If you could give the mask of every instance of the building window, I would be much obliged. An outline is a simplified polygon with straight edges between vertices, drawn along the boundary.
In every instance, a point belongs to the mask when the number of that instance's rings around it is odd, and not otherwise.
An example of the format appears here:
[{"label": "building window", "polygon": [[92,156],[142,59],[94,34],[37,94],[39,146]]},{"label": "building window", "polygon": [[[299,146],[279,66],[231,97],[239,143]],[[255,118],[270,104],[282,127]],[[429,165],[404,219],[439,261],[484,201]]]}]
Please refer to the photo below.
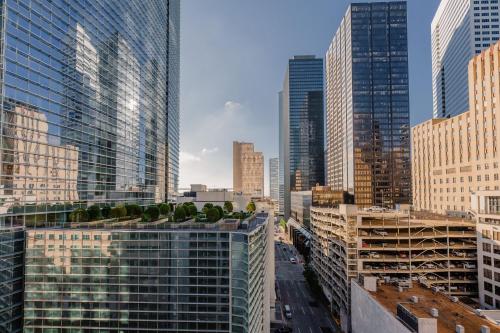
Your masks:
[{"label": "building window", "polygon": [[484,282],[484,290],[489,292],[493,292],[493,288],[492,284],[488,282]]},{"label": "building window", "polygon": [[488,265],[491,266],[492,262],[491,257],[487,256],[483,256],[483,263],[484,265]]},{"label": "building window", "polygon": [[491,244],[487,243],[483,243],[483,251],[486,252],[491,252]]},{"label": "building window", "polygon": [[492,306],[493,304],[493,298],[491,296],[487,295],[484,296],[485,303]]},{"label": "building window", "polygon": [[486,269],[486,267],[483,271],[484,275],[485,278],[492,279],[493,275],[492,277],[492,271],[490,269]]}]

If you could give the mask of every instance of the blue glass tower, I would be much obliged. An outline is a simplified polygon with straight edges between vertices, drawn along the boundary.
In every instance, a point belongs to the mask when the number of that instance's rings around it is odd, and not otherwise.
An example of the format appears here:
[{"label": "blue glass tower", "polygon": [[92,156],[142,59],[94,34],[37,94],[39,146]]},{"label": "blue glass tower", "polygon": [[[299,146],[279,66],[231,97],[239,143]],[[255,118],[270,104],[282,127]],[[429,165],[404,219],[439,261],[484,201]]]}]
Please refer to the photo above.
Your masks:
[{"label": "blue glass tower", "polygon": [[289,60],[282,90],[279,95],[280,103],[279,127],[280,125],[280,171],[283,176],[280,180],[280,193],[282,186],[283,190],[284,215],[287,220],[290,215],[291,199],[290,192],[310,190],[317,184],[324,185],[324,150],[323,69],[323,59],[319,59],[314,56],[297,56]]},{"label": "blue glass tower", "polygon": [[[85,208],[93,204],[114,206],[121,203],[137,203],[144,206],[165,201],[177,192],[179,161],[179,0],[154,1],[86,0],[0,0],[0,117],[0,227],[10,231],[17,226],[36,227],[43,225],[60,225],[67,221],[69,213],[79,207]],[[0,324],[15,317],[14,312],[8,317],[0,307]]]},{"label": "blue glass tower", "polygon": [[352,3],[335,35],[326,55],[326,76],[327,182],[335,190],[347,191],[354,195],[356,204],[363,206],[392,206],[411,203],[410,131],[409,108],[407,22],[406,2]]}]

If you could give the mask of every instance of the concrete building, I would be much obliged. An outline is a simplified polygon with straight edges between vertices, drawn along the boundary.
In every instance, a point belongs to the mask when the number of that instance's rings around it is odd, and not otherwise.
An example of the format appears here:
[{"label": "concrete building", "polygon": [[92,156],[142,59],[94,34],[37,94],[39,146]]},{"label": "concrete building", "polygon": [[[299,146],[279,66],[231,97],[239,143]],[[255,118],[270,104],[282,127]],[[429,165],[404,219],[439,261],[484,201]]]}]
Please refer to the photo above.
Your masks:
[{"label": "concrete building", "polygon": [[264,197],[264,163],[263,154],[260,152],[255,152],[253,143],[238,142],[234,140],[233,145],[233,191],[236,192],[257,197]]},{"label": "concrete building", "polygon": [[473,192],[484,190],[499,190],[500,182],[500,156],[498,150],[500,146],[500,128],[496,122],[500,103],[500,44],[497,43],[473,58],[469,63],[469,111],[448,119],[431,119],[412,128],[412,166],[413,188],[413,205],[417,209],[452,215],[466,215],[470,208],[470,197]]},{"label": "concrete building", "polygon": [[474,213],[476,218],[477,233],[478,237],[477,241],[478,263],[479,297],[482,309],[500,309],[500,191],[481,191],[475,193],[472,197],[472,205],[471,209]]},{"label": "concrete building", "polygon": [[355,204],[366,207],[375,206],[393,207],[399,204],[408,204],[411,200],[410,124],[409,107],[407,21],[407,12],[406,1],[355,3],[350,5],[329,47],[325,57],[326,139],[326,159],[327,184],[337,191],[346,191],[355,196]]},{"label": "concrete building", "polygon": [[308,229],[310,224],[310,210],[312,199],[312,191],[298,191],[291,193],[291,218],[292,218],[301,225]]},{"label": "concrete building", "polygon": [[207,224],[187,222],[178,224],[159,221],[151,225],[143,225],[136,221],[128,221],[119,225],[83,223],[71,228],[41,228],[27,231],[24,312],[25,332],[35,332],[42,328],[52,330],[87,330],[94,329],[129,332],[270,332],[270,308],[274,287],[273,218],[267,214],[258,214],[247,220],[222,220],[215,224]]},{"label": "concrete building", "polygon": [[475,332],[479,333],[488,332],[500,332],[500,326],[493,321],[477,315],[471,307],[438,292],[433,291],[417,283],[412,284],[412,286],[403,288],[380,281],[370,282],[371,276],[362,276],[359,280],[355,279],[351,280],[352,300],[351,304],[352,314],[352,333],[382,332],[387,333],[462,333]]},{"label": "concrete building", "polygon": [[286,221],[290,217],[291,209],[291,191],[307,191],[317,184],[324,184],[324,112],[323,89],[323,59],[310,55],[304,56],[295,56],[288,61],[282,90],[279,94],[279,126],[280,194],[281,196],[281,185],[283,189],[283,211]]},{"label": "concrete building", "polygon": [[432,44],[433,107],[433,118],[443,118],[457,115],[468,110],[469,94],[467,82],[468,69],[468,62],[473,56],[497,41],[500,33],[499,24],[499,8],[497,0],[476,1],[470,0],[442,0],[431,24]]},{"label": "concrete building", "polygon": [[[203,208],[205,204],[209,203],[223,207],[225,202],[228,201],[233,203],[234,199],[234,192],[230,191],[227,189],[208,189],[206,185],[200,184],[192,184],[190,192],[184,192],[182,195],[178,196],[176,202],[180,204],[187,202],[193,202],[199,211]],[[236,211],[237,209],[233,209]]]},{"label": "concrete building", "polygon": [[350,315],[350,280],[362,274],[376,276],[391,283],[410,284],[418,281],[430,288],[432,287],[449,295],[473,297],[477,295],[477,257],[475,224],[471,221],[455,218],[446,219],[439,215],[411,212],[407,210],[396,211],[380,209],[361,209],[353,205],[340,205],[336,208],[311,207],[311,262],[330,305],[331,312],[339,318],[343,331],[349,331]]}]

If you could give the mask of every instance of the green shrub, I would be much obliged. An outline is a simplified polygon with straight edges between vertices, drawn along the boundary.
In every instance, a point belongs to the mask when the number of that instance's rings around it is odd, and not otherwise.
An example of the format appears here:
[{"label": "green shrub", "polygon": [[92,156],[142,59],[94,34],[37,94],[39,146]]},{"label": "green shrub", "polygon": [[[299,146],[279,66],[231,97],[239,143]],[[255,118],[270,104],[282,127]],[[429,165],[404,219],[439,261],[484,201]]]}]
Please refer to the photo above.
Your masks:
[{"label": "green shrub", "polygon": [[224,215],[224,211],[222,207],[218,205],[214,207],[214,208],[218,210],[219,214],[219,218],[222,218]]},{"label": "green shrub", "polygon": [[181,222],[185,220],[186,218],[186,213],[183,207],[181,206],[177,206],[174,212],[174,216],[175,222]]},{"label": "green shrub", "polygon": [[249,212],[253,212],[251,213],[255,212],[256,208],[255,203],[252,201],[251,201],[247,204],[246,209]]},{"label": "green shrub", "polygon": [[225,201],[224,204],[224,210],[230,213],[233,211],[233,207],[232,202],[228,201]]},{"label": "green shrub", "polygon": [[69,218],[71,222],[87,222],[88,220],[88,214],[86,210],[82,208],[76,208],[71,214],[70,212]]},{"label": "green shrub", "polygon": [[101,209],[101,211],[102,217],[106,219],[110,218],[111,208],[109,205],[104,205]]},{"label": "green shrub", "polygon": [[134,217],[138,217],[142,215],[143,212],[141,207],[139,205],[135,204],[127,204],[126,206],[125,204],[126,212],[126,216]]},{"label": "green shrub", "polygon": [[94,221],[102,219],[101,210],[98,205],[91,205],[87,210],[88,217],[89,221]]},{"label": "green shrub", "polygon": [[170,206],[166,203],[162,203],[158,206],[160,213],[160,214],[165,216],[169,214],[170,212]]},{"label": "green shrub", "polygon": [[127,210],[124,205],[119,205],[117,206],[112,208],[110,214],[111,217],[114,218],[121,218],[127,216]]},{"label": "green shrub", "polygon": [[214,205],[210,203],[206,203],[203,208],[202,210],[204,214],[205,212],[205,215],[208,211],[210,209],[214,207]]},{"label": "green shrub", "polygon": [[158,207],[156,206],[149,206],[145,211],[143,215],[143,219],[144,221],[144,216],[147,215],[148,219],[147,221],[154,221],[158,219],[160,214],[160,211]]},{"label": "green shrub", "polygon": [[219,220],[220,219],[220,215],[219,210],[214,207],[209,209],[208,209],[207,213],[206,213],[208,221],[211,222],[215,222]]}]

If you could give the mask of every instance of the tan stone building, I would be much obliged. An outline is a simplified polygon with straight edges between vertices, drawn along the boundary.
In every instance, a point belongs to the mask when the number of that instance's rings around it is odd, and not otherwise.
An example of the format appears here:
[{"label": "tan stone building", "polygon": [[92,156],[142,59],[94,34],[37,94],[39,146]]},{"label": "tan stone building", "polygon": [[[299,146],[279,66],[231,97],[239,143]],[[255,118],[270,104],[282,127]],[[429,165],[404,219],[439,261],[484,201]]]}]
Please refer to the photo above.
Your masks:
[{"label": "tan stone building", "polygon": [[262,152],[255,152],[253,143],[238,142],[234,140],[233,145],[233,191],[258,197],[262,197],[264,194],[264,160]]},{"label": "tan stone building", "polygon": [[500,157],[497,150],[500,145],[500,138],[498,126],[496,122],[500,103],[500,44],[497,43],[472,59],[469,64],[469,111],[448,119],[431,119],[412,128],[412,163],[413,203],[416,209],[450,214],[463,215],[469,211],[471,193],[482,190],[498,190],[500,185],[499,174]]}]

